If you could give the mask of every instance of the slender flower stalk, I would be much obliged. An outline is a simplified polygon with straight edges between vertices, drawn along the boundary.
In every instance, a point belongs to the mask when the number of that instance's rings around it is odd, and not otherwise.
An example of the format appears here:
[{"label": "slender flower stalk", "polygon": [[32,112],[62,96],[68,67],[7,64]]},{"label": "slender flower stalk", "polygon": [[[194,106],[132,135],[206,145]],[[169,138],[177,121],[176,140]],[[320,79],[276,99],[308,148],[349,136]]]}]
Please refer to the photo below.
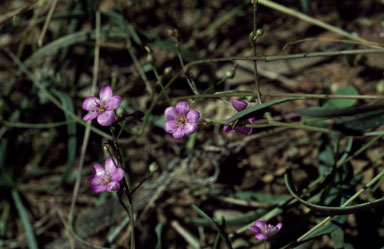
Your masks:
[{"label": "slender flower stalk", "polygon": [[166,132],[172,134],[175,139],[179,139],[183,138],[185,134],[188,135],[192,134],[197,128],[197,122],[200,117],[200,113],[195,110],[189,110],[189,106],[186,101],[181,101],[174,107],[168,107],[165,111],[165,117],[167,118],[167,122],[165,123],[164,128]]},{"label": "slender flower stalk", "polygon": [[254,238],[261,241],[266,240],[271,237],[278,233],[282,227],[282,223],[278,223],[276,226],[269,224],[268,224],[264,221],[256,221],[255,224],[249,227],[249,230],[256,233]]},{"label": "slender flower stalk", "polygon": [[109,126],[114,122],[115,118],[113,110],[118,108],[121,103],[121,96],[113,96],[112,88],[107,84],[100,89],[99,98],[95,97],[89,97],[84,100],[82,106],[83,110],[91,111],[83,117],[83,121],[88,121],[97,118],[98,123],[103,126]]}]

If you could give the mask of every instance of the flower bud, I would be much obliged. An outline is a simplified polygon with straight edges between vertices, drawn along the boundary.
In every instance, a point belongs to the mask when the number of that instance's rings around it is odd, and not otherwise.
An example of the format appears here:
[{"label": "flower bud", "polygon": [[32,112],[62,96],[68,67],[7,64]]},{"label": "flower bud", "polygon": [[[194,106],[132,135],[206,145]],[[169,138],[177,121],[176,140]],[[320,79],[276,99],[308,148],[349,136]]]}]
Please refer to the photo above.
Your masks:
[{"label": "flower bud", "polygon": [[164,75],[166,76],[170,74],[172,70],[172,67],[166,67],[163,72]]}]

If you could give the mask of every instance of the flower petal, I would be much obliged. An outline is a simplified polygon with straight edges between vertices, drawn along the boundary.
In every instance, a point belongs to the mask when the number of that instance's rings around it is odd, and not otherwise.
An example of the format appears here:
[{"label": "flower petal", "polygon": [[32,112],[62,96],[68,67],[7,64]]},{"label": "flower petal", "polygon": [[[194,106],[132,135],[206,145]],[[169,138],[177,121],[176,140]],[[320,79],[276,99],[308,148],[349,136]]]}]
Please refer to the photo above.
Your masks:
[{"label": "flower petal", "polygon": [[236,130],[240,133],[244,135],[250,135],[252,133],[253,129],[254,128],[250,128],[238,126],[237,128],[236,126]]},{"label": "flower petal", "polygon": [[105,111],[98,115],[97,120],[99,124],[103,126],[107,126],[111,125],[114,121],[115,119],[113,111]]},{"label": "flower petal", "polygon": [[167,120],[175,120],[179,113],[178,112],[176,109],[177,108],[172,107],[168,107],[168,109],[167,107],[164,113]]},{"label": "flower petal", "polygon": [[254,225],[253,225],[249,227],[249,230],[256,233],[260,233],[261,231],[259,228]]},{"label": "flower petal", "polygon": [[110,98],[111,98],[113,94],[112,89],[109,85],[106,85],[101,88],[99,93],[100,99],[103,102],[108,102]]},{"label": "flower petal", "polygon": [[96,163],[92,165],[92,176],[96,176],[100,177],[101,176],[105,176],[105,172],[106,174],[105,170],[100,164]]},{"label": "flower petal", "polygon": [[95,110],[99,107],[98,105],[100,104],[100,100],[98,98],[94,97],[89,97],[85,99],[82,104],[82,109],[90,111],[94,111]]},{"label": "flower petal", "polygon": [[255,237],[257,240],[261,240],[262,241],[268,239],[268,235],[263,233],[257,233],[256,235],[255,233]]},{"label": "flower petal", "polygon": [[167,121],[164,125],[164,130],[168,133],[172,133],[176,132],[178,128],[175,121],[171,120]]},{"label": "flower petal", "polygon": [[267,225],[268,224],[264,221],[256,221],[254,224],[254,226],[258,227],[259,229],[263,231],[264,229],[265,231],[265,229]]},{"label": "flower petal", "polygon": [[115,181],[121,181],[123,179],[124,175],[124,170],[121,168],[116,168],[116,169],[112,175],[112,180]]},{"label": "flower petal", "polygon": [[88,181],[91,186],[102,185],[104,185],[104,178],[102,177],[96,176],[92,178],[88,178]]},{"label": "flower petal", "polygon": [[115,109],[119,107],[121,103],[121,97],[119,96],[114,96],[112,97],[108,100],[107,105],[108,106],[107,110],[111,110]]},{"label": "flower petal", "polygon": [[105,169],[106,173],[110,175],[111,176],[113,175],[116,169],[115,163],[117,165],[118,165],[117,162],[118,161],[114,158],[108,157],[105,162]]},{"label": "flower petal", "polygon": [[91,112],[87,114],[83,117],[83,118],[82,120],[86,122],[87,121],[94,119],[97,117],[98,117],[99,113],[95,112]]},{"label": "flower petal", "polygon": [[177,112],[180,114],[184,114],[184,115],[188,113],[189,109],[189,106],[187,102],[183,101],[182,101],[178,103],[177,102],[175,109],[176,107]]},{"label": "flower petal", "polygon": [[183,129],[179,128],[173,133],[172,134],[175,139],[182,139],[184,135],[184,133]]},{"label": "flower petal", "polygon": [[188,123],[192,122],[196,123],[199,119],[200,117],[200,113],[198,111],[194,110],[190,110],[187,114],[186,116],[187,120]]},{"label": "flower petal", "polygon": [[239,100],[235,100],[235,99],[231,101],[233,106],[236,110],[237,111],[239,112],[245,109],[247,106],[248,105],[247,102]]},{"label": "flower petal", "polygon": [[90,186],[92,190],[92,191],[97,193],[104,192],[106,189],[107,191],[107,185],[92,185]]},{"label": "flower petal", "polygon": [[193,133],[197,128],[197,124],[195,123],[185,123],[184,127],[183,129],[185,134],[189,135]]},{"label": "flower petal", "polygon": [[233,126],[228,125],[224,125],[223,130],[224,131],[227,133],[234,133],[236,130],[231,127]]},{"label": "flower petal", "polygon": [[106,190],[109,192],[117,192],[120,188],[120,183],[117,181],[112,181],[106,186]]},{"label": "flower petal", "polygon": [[278,223],[276,226],[277,230],[278,228],[277,232],[280,231],[281,227],[282,229],[283,224],[282,223]]}]

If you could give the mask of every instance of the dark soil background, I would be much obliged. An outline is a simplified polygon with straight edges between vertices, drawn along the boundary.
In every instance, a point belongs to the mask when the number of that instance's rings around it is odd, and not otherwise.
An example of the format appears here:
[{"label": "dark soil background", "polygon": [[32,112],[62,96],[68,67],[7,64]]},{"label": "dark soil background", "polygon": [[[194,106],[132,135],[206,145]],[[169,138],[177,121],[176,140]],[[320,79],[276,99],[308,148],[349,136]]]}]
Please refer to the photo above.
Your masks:
[{"label": "dark soil background", "polygon": [[[43,31],[44,24],[54,1],[5,0],[0,2],[0,197],[0,248],[28,248],[28,239],[18,203],[22,203],[39,248],[91,248],[95,246],[114,248],[129,248],[129,234],[125,211],[120,206],[116,196],[110,193],[94,194],[86,181],[93,163],[104,164],[106,155],[102,146],[113,143],[91,131],[85,156],[80,187],[76,205],[74,225],[67,223],[76,177],[79,173],[80,158],[85,129],[83,125],[74,122],[50,127],[25,126],[21,124],[48,124],[70,120],[12,59],[9,54],[14,54],[51,94],[80,118],[86,115],[80,105],[91,91],[94,58],[96,10],[101,11],[101,37],[97,89],[106,84],[112,84],[115,93],[123,98],[121,113],[146,113],[153,101],[127,48],[131,48],[148,80],[157,94],[162,92],[149,62],[153,64],[165,84],[176,77],[167,92],[175,105],[175,98],[194,94],[188,85],[177,55],[176,42],[170,31],[179,31],[181,53],[185,63],[200,59],[253,55],[248,35],[253,29],[253,7],[246,1],[173,1],[169,0],[121,1],[117,0],[81,1],[59,0],[40,46],[38,40]],[[318,177],[319,133],[293,129],[270,128],[256,129],[249,136],[223,133],[222,126],[201,122],[194,137],[175,140],[163,130],[163,112],[169,105],[164,97],[154,107],[143,135],[135,136],[124,131],[118,143],[132,182],[136,184],[149,174],[151,167],[158,169],[134,194],[134,204],[137,212],[136,239],[137,248],[195,248],[184,236],[189,235],[204,248],[213,248],[216,231],[190,207],[191,202],[212,217],[226,219],[225,232],[235,234],[231,239],[233,248],[264,248],[250,231],[236,233],[238,229],[254,221],[290,197],[284,183],[284,174],[287,167],[293,167],[296,189],[303,189]],[[342,88],[353,87],[362,95],[381,95],[384,90],[384,56],[378,53],[366,55],[322,57],[259,64],[259,80],[264,102],[274,99],[271,93],[303,93],[310,94],[333,93]],[[370,48],[364,44],[349,42],[339,35],[261,4],[257,13],[257,24],[265,32],[257,41],[257,54],[261,56]],[[374,0],[350,1],[308,1],[279,0],[280,4],[379,44],[384,42],[383,2]],[[209,63],[190,67],[189,71],[201,94],[232,90],[254,91],[253,61],[237,61],[234,77],[218,84],[226,73],[234,68],[234,62]],[[345,248],[382,248],[384,232],[383,207],[349,215],[342,227]],[[283,222],[283,229],[267,243],[269,248],[280,248],[302,235],[326,217],[298,204],[282,207],[281,212],[268,220],[272,224]],[[383,151],[382,138],[372,146],[349,163],[353,170],[365,169],[353,193],[379,173],[379,167],[367,167]],[[198,110],[202,117],[224,121],[233,115],[233,108],[218,98],[200,98],[189,102],[192,109]],[[301,100],[278,105],[269,110],[273,116],[283,122],[300,121],[293,108],[319,105],[317,100]],[[323,235],[310,242],[306,248],[338,248],[330,235]],[[362,195],[358,202],[369,201],[383,197],[384,185],[382,180],[372,192]],[[128,117],[127,129],[138,132],[144,121],[139,117]],[[366,137],[355,137],[352,152],[356,151],[371,139]],[[108,134],[109,128],[101,127],[94,121],[92,125]],[[371,100],[358,100],[357,105],[376,103]],[[257,104],[255,97],[247,97],[251,107]],[[340,143],[343,149],[349,141],[346,136]],[[267,122],[261,114],[256,118],[259,123]],[[157,236],[156,230],[161,232],[161,247]],[[148,62],[148,50],[153,58]],[[19,202],[15,198],[15,190],[20,198]],[[168,66],[171,73],[163,73]],[[384,163],[380,158],[375,164]],[[222,241],[219,248],[226,248]]]}]

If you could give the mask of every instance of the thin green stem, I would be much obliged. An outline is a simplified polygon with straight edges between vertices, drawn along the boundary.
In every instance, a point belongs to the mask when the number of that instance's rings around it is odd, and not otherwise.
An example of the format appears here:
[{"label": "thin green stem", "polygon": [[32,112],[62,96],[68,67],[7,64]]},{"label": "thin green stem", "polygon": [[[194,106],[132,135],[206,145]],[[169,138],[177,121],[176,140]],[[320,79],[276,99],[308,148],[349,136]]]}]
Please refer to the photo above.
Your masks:
[{"label": "thin green stem", "polygon": [[[251,1],[253,5],[253,31],[250,37],[251,41],[250,40],[251,44],[253,53],[254,58],[255,57],[257,56],[256,50],[257,30],[257,14],[258,4],[258,0],[254,0],[252,1]],[[257,61],[258,60],[254,60],[254,78],[256,87],[256,91],[258,100],[258,103],[261,104],[262,102],[261,98],[259,82],[258,78]]]},{"label": "thin green stem", "polygon": [[[309,99],[367,99],[384,100],[384,96],[364,95],[343,95],[333,94],[335,95],[329,94],[312,94],[298,93],[294,94],[288,93],[272,93],[266,94],[262,93],[262,96],[277,97],[295,97]],[[172,98],[173,100],[178,101],[187,99],[210,98],[236,97],[240,97],[257,96],[254,92],[246,91],[231,91],[229,92],[222,92],[214,94],[209,94],[191,95]]]},{"label": "thin green stem", "polygon": [[359,49],[355,50],[351,50],[333,51],[317,52],[303,53],[287,55],[264,56],[240,57],[212,58],[214,59],[204,59],[192,61],[185,65],[186,67],[190,67],[195,65],[202,64],[212,63],[225,62],[240,60],[259,60],[267,62],[281,60],[296,59],[303,58],[320,57],[337,56],[348,55],[365,54],[369,54],[384,53],[384,49]]},{"label": "thin green stem", "polygon": [[134,63],[134,65],[140,76],[144,82],[146,87],[146,89],[149,93],[152,96],[154,92],[148,79],[143,70],[139,61],[136,56],[135,52],[134,52],[130,38],[127,38],[127,43],[126,48],[130,56]]}]

